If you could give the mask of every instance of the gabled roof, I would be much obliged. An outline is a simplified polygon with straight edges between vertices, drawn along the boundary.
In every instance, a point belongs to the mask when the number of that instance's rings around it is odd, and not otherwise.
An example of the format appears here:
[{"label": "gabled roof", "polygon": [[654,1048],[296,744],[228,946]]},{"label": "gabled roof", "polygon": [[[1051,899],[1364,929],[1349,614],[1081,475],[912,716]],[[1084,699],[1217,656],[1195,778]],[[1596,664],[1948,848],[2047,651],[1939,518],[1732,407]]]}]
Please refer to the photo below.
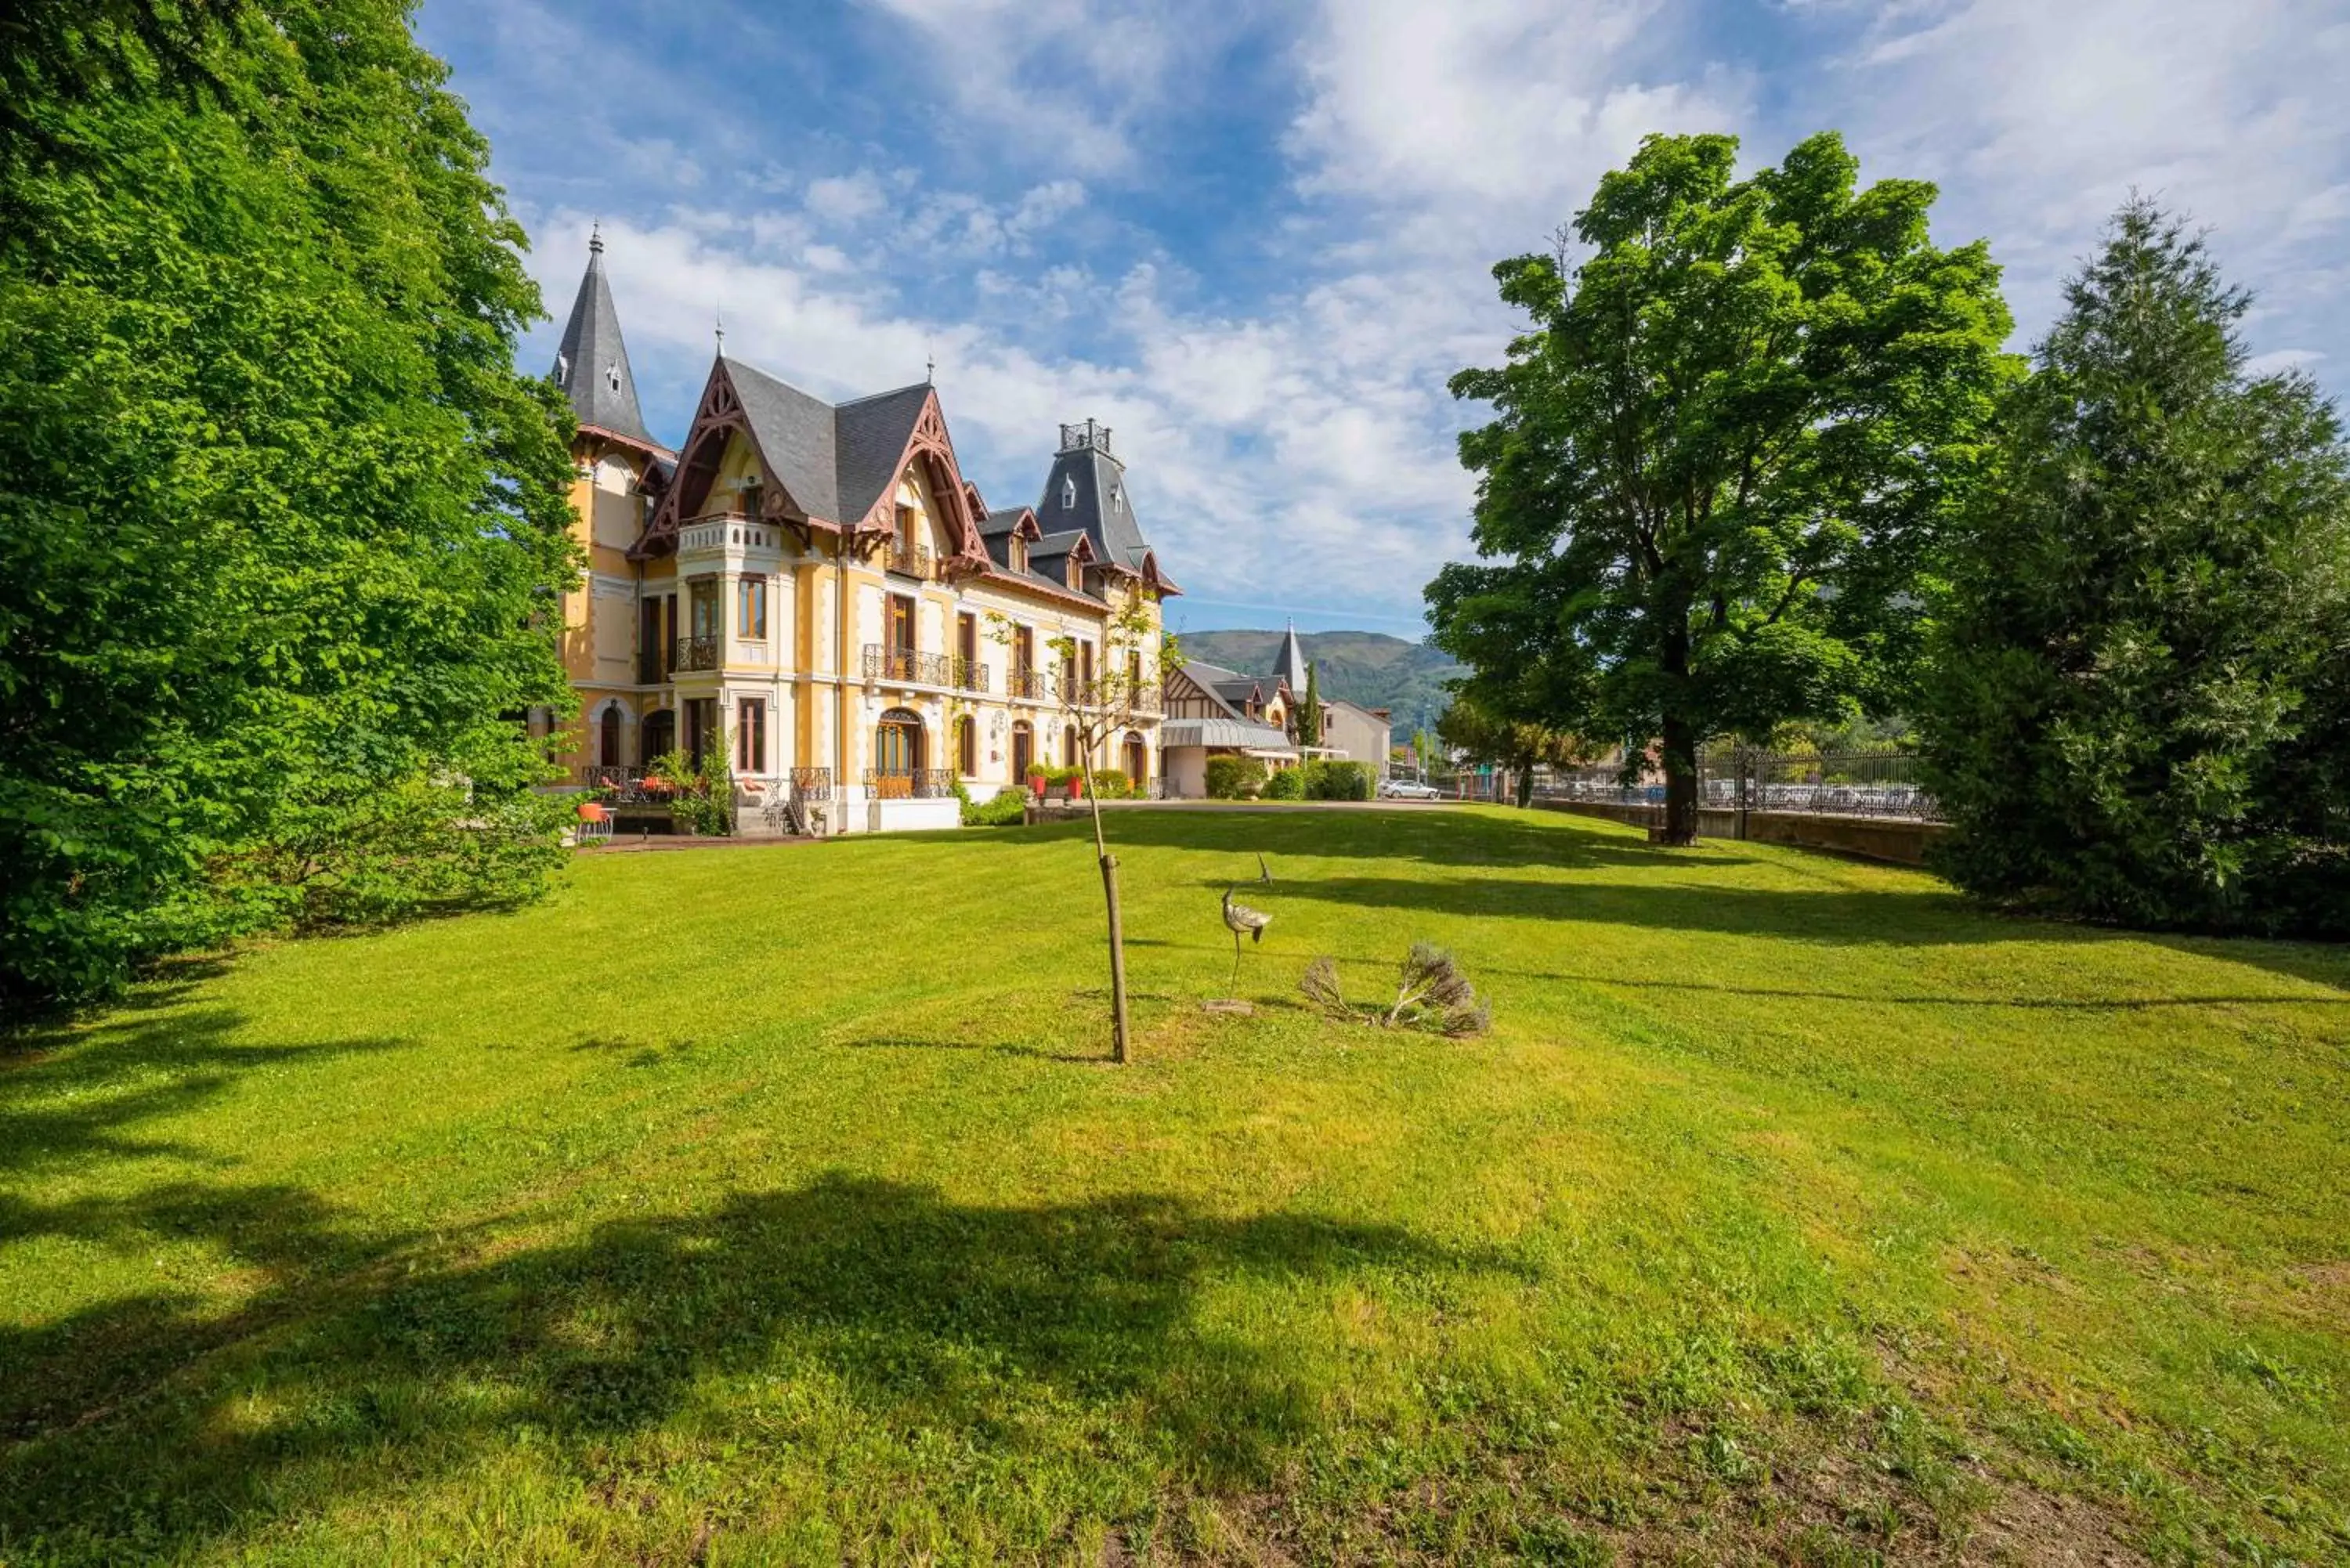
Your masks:
[{"label": "gabled roof", "polygon": [[603,243],[598,234],[589,243],[589,258],[559,346],[552,375],[571,403],[580,425],[592,428],[657,451],[661,450],[645,427],[616,309],[602,265]]},{"label": "gabled roof", "polygon": [[833,406],[742,361],[722,357],[718,363],[731,381],[749,431],[774,477],[801,509],[812,517],[833,523],[841,519],[836,414]]},{"label": "gabled roof", "polygon": [[838,514],[844,524],[853,525],[890,493],[919,420],[933,391],[930,383],[920,383],[844,403],[836,410]]}]

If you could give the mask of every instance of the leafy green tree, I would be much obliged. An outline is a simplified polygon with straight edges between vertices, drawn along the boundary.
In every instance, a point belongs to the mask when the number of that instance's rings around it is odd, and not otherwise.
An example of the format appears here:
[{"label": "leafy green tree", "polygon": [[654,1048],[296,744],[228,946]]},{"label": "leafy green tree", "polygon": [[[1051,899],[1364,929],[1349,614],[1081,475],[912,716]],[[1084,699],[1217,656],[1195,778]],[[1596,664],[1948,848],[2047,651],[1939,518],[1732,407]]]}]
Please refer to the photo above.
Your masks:
[{"label": "leafy green tree", "polygon": [[1469,762],[1492,764],[1513,774],[1515,803],[1522,808],[1530,805],[1534,770],[1539,766],[1564,767],[1584,759],[1585,748],[1577,737],[1530,720],[1500,716],[1464,691],[1439,719],[1437,733],[1444,742]]},{"label": "leafy green tree", "polygon": [[[36,70],[9,110],[55,155],[0,160],[0,1003],[103,993],[140,957],[286,921],[352,919],[456,898],[527,897],[555,859],[546,755],[519,722],[528,709],[563,710],[558,592],[577,570],[568,535],[567,412],[552,388],[513,369],[515,336],[540,307],[476,136],[394,0],[275,0],[175,13],[211,18],[172,34],[177,63],[149,61],[139,29],[109,24],[118,8],[39,6],[34,21],[76,16],[129,66],[98,79]],[[199,76],[207,91],[142,90],[144,83]]]},{"label": "leafy green tree", "polygon": [[1315,747],[1321,744],[1323,714],[1318,691],[1318,662],[1308,662],[1306,672],[1306,685],[1298,715],[1298,740],[1301,746]]},{"label": "leafy green tree", "polygon": [[1894,179],[1856,190],[1857,165],[1835,134],[1818,134],[1745,181],[1733,178],[1738,142],[1722,135],[1650,137],[1627,168],[1607,175],[1571,234],[1590,254],[1570,272],[1563,254],[1518,257],[1495,268],[1503,297],[1533,317],[1502,368],[1462,371],[1451,383],[1456,397],[1490,400],[1498,417],[1461,438],[1461,461],[1481,476],[1473,540],[1490,564],[1449,564],[1427,589],[1436,644],[1471,666],[1469,689],[1491,711],[1642,748],[1660,742],[1672,841],[1694,839],[1699,747],[1716,734],[1764,735],[1783,720],[1892,706],[1906,696],[1927,601],[1918,590],[1935,543],[1974,476],[2001,389],[2018,371],[2001,346],[2012,325],[1985,246],[1937,249],[1928,236],[1932,185]]},{"label": "leafy green tree", "polygon": [[2225,284],[2201,243],[2147,201],[2133,201],[2115,218],[2103,248],[2068,285],[2066,311],[2039,348],[2035,375],[2016,393],[1991,486],[1953,559],[1954,586],[1919,725],[1930,787],[1957,828],[1942,862],[1956,881],[1977,895],[2086,918],[2161,927],[2350,936],[2350,460],[2334,410],[2303,375],[2250,376],[2236,328],[2250,298]]}]

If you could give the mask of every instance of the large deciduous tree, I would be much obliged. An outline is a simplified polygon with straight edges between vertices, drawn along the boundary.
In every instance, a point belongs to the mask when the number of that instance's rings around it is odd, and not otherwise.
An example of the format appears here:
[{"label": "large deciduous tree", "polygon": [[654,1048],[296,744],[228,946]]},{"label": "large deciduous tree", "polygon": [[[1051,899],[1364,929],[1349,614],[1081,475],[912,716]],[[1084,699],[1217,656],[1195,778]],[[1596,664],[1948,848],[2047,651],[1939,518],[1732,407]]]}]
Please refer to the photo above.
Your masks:
[{"label": "large deciduous tree", "polygon": [[2249,375],[2236,329],[2249,296],[2226,286],[2201,242],[2142,200],[2120,211],[2101,250],[2067,286],[2067,309],[2038,349],[2034,375],[2014,395],[1993,475],[1952,557],[1953,589],[1919,721],[1930,786],[1957,828],[1941,858],[1955,881],[1981,896],[2075,916],[2151,926],[2350,936],[2350,459],[2334,410],[2303,375]]},{"label": "large deciduous tree", "polygon": [[517,721],[525,707],[564,704],[557,592],[571,577],[565,409],[550,387],[514,370],[516,333],[540,307],[476,135],[395,0],[269,0],[170,8],[172,28],[142,29],[150,5],[36,6],[18,27],[71,27],[44,44],[43,68],[15,71],[0,175],[0,1005],[104,992],[141,956],[284,920],[366,919],[433,900],[526,889],[547,864],[546,806],[529,791],[547,768]]},{"label": "large deciduous tree", "polygon": [[2012,325],[1985,246],[1936,249],[1927,233],[1933,186],[1894,179],[1856,190],[1857,165],[1835,134],[1820,134],[1745,180],[1735,177],[1736,140],[1720,135],[1650,137],[1627,168],[1608,173],[1571,232],[1585,258],[1530,254],[1496,266],[1503,298],[1533,318],[1502,366],[1456,375],[1454,395],[1492,402],[1496,418],[1461,437],[1461,461],[1481,476],[1473,538],[1484,562],[1448,564],[1428,588],[1436,643],[1471,667],[1466,692],[1492,712],[1662,753],[1671,841],[1695,837],[1699,748],[1718,733],[1762,736],[1783,721],[1890,706],[1906,697],[1927,600],[1919,587],[1937,538],[1976,472],[2000,390],[2018,371],[2001,347]]}]

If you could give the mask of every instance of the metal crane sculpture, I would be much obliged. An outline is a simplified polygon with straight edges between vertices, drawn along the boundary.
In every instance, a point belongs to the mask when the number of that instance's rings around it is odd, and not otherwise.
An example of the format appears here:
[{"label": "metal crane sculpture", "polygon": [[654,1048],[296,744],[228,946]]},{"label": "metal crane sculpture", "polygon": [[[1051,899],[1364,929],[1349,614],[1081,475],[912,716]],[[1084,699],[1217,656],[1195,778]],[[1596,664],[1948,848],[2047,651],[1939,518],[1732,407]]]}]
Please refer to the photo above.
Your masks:
[{"label": "metal crane sculpture", "polygon": [[[1222,921],[1232,933],[1235,957],[1232,981],[1236,986],[1242,955],[1241,940],[1244,932],[1253,942],[1261,942],[1263,930],[1271,923],[1272,915],[1233,901],[1233,886],[1228,886],[1222,899]],[[1255,880],[1262,884],[1270,884],[1273,880],[1263,857],[1259,854],[1260,877]]]}]

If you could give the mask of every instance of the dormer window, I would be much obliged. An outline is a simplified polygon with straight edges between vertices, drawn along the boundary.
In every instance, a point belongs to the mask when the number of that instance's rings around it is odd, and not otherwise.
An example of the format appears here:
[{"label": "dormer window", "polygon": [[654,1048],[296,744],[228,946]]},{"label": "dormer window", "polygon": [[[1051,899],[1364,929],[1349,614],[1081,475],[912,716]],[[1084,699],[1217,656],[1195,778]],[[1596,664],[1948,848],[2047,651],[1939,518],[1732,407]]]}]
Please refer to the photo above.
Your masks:
[{"label": "dormer window", "polygon": [[617,361],[608,366],[605,376],[608,388],[616,393],[621,389],[621,379],[619,366]]},{"label": "dormer window", "polygon": [[1010,539],[1007,549],[1007,558],[1011,569],[1017,572],[1025,572],[1028,565],[1027,541],[1015,533]]},{"label": "dormer window", "polygon": [[1072,510],[1076,509],[1077,493],[1074,476],[1066,476],[1062,496],[1064,510]]},{"label": "dormer window", "polygon": [[1068,586],[1073,589],[1081,587],[1082,566],[1073,553],[1068,558],[1066,565],[1066,574]]},{"label": "dormer window", "polygon": [[1111,487],[1109,493],[1109,502],[1113,511],[1118,509],[1121,504],[1121,487],[1114,483]]}]

